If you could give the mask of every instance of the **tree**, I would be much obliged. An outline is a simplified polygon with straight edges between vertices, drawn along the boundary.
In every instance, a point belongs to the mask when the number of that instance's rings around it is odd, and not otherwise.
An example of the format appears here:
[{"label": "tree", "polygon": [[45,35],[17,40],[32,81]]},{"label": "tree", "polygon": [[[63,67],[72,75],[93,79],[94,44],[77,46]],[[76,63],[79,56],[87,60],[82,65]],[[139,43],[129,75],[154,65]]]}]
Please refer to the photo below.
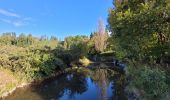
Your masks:
[{"label": "tree", "polygon": [[7,45],[16,45],[17,42],[16,37],[16,33],[12,32],[6,32],[8,33],[3,33],[0,38],[0,42]]},{"label": "tree", "polygon": [[40,41],[44,41],[48,40],[48,37],[45,35],[43,35],[40,37]]},{"label": "tree", "polygon": [[64,48],[66,49],[70,49],[71,46],[79,43],[85,41],[89,40],[90,39],[86,36],[81,35],[83,36],[76,35],[78,36],[70,36],[65,38],[64,41]]},{"label": "tree", "polygon": [[11,44],[13,45],[17,45],[17,40],[16,33],[12,32],[11,35],[12,39],[11,40]]},{"label": "tree", "polygon": [[[142,59],[147,58],[151,59],[164,58],[164,57],[169,55],[170,53],[170,49],[169,47],[170,45],[167,40],[168,40],[167,37],[169,37],[170,21],[167,19],[170,19],[170,7],[169,3],[170,4],[168,0],[146,0],[148,1],[142,0],[133,0],[126,2],[127,7],[128,5],[128,9],[112,9],[110,12],[108,21],[109,21],[110,30],[112,31],[111,38],[112,36],[112,41],[116,41],[119,47],[118,53],[119,52],[123,52],[124,55],[129,57],[130,56],[136,59]],[[165,37],[162,40],[161,37]]]},{"label": "tree", "polygon": [[34,40],[32,34],[29,34],[27,37],[27,43],[28,45],[32,45],[32,44]]},{"label": "tree", "polygon": [[58,41],[57,37],[53,36],[51,36],[50,40],[54,41]]},{"label": "tree", "polygon": [[98,31],[97,31],[95,35],[94,33],[94,37],[95,47],[96,51],[101,52],[103,52],[105,48],[106,48],[108,35],[106,31],[105,32],[105,27],[103,22],[102,19],[99,19],[98,26]]},{"label": "tree", "polygon": [[27,44],[27,36],[23,33],[21,34],[20,34],[17,40],[18,40],[17,43],[17,45],[22,46],[28,45]]}]

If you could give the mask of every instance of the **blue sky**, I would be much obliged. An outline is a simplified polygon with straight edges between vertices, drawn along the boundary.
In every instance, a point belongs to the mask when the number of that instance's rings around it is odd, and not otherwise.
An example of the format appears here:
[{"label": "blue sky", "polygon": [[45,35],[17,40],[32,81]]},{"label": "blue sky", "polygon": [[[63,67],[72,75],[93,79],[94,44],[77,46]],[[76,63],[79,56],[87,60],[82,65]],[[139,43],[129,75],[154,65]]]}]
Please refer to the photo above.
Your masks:
[{"label": "blue sky", "polygon": [[18,34],[23,33],[27,33],[25,34],[31,33],[35,36],[39,36],[44,35],[50,36],[52,35],[57,37],[62,40],[65,36],[76,35],[89,35],[90,33],[91,32],[96,30],[97,26],[97,22],[99,18],[102,18],[105,22],[107,25],[108,9],[112,7],[112,0],[0,0],[0,33],[5,32],[15,32]]}]

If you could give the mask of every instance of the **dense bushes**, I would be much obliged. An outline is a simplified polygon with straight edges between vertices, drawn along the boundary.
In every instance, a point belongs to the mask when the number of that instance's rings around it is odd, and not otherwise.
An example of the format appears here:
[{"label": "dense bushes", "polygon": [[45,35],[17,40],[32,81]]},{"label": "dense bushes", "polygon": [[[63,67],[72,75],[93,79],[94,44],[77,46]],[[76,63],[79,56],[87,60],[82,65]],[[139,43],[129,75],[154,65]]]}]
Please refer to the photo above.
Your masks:
[{"label": "dense bushes", "polygon": [[[61,69],[63,68],[58,68],[59,66],[61,67],[65,67],[64,62],[57,58],[51,53],[50,53],[52,49],[53,49],[57,46],[58,42],[56,38],[54,37],[53,36],[50,40],[46,37],[43,37],[39,38],[33,37],[30,33],[29,35],[21,34],[17,37],[15,33],[3,33],[0,37],[0,67],[6,69],[11,70],[13,73],[22,75],[18,75],[25,78],[26,80],[29,79],[39,78],[43,76],[43,75],[48,76],[49,76],[54,72],[56,68]],[[58,62],[57,64],[53,62]]]},{"label": "dense bushes", "polygon": [[[20,78],[25,78],[23,79],[30,80],[45,77],[51,75],[57,71],[63,70],[67,67],[70,67],[73,63],[77,66],[76,64],[78,63],[80,58],[85,58],[83,57],[87,55],[87,42],[89,41],[88,37],[84,36],[66,37],[66,38],[63,45],[62,42],[57,41],[56,37],[51,37],[50,41],[47,37],[36,38],[31,35],[26,35],[22,34],[18,36],[17,38],[15,33],[5,33],[0,36],[0,45],[1,43],[0,50],[0,67],[4,69],[7,69],[11,71],[16,74],[19,74]],[[15,43],[13,42],[15,39]]]},{"label": "dense bushes", "polygon": [[[129,74],[132,79],[129,86],[129,90],[132,90],[134,87],[137,88],[140,94],[141,98],[149,99],[153,99],[160,100],[161,98],[165,98],[163,99],[167,98],[163,96],[169,95],[167,94],[170,92],[169,89],[170,89],[168,85],[169,84],[167,80],[169,76],[169,75],[166,74],[166,72],[158,68],[153,68],[146,66],[141,66],[140,64],[140,67],[134,71],[134,67],[130,66],[129,67]],[[134,90],[133,92],[135,92]]]},{"label": "dense bushes", "polygon": [[39,78],[43,76],[49,76],[54,73],[54,72],[58,70],[62,70],[66,68],[66,64],[59,58],[55,57],[55,55],[48,50],[47,49],[45,53],[43,49],[31,48],[28,47],[26,48],[14,46],[2,45],[0,47],[0,54],[1,52],[0,59],[0,67],[6,69],[10,70],[14,73],[24,75],[20,77],[25,77],[25,79],[32,79]]}]

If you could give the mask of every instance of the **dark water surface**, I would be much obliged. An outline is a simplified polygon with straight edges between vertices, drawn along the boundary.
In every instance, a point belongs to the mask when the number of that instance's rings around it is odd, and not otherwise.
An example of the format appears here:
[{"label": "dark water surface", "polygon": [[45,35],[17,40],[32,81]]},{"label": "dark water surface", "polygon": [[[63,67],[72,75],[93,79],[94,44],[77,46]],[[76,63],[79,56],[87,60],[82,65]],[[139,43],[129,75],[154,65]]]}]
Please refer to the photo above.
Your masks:
[{"label": "dark water surface", "polygon": [[124,76],[120,74],[119,73],[109,69],[101,69],[100,66],[105,66],[101,64],[99,65],[98,65],[96,69],[81,68],[76,71],[61,75],[56,77],[56,78],[42,82],[41,84],[28,87],[22,88],[17,89],[13,94],[5,98],[5,100],[125,100],[127,99],[124,92]]}]

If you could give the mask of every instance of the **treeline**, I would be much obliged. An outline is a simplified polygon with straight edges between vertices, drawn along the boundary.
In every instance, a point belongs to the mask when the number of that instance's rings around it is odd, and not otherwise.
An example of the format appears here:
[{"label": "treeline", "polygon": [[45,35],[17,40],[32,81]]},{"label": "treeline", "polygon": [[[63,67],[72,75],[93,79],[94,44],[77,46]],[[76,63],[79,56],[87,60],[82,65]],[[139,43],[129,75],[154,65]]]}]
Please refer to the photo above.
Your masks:
[{"label": "treeline", "polygon": [[[104,26],[100,21],[99,25],[102,30],[102,31],[98,30],[97,32],[92,33],[90,37],[86,36],[73,36],[65,37],[64,41],[60,41],[55,37],[53,36],[49,38],[46,36],[36,37],[32,36],[32,34],[25,35],[23,33],[17,36],[14,32],[4,33],[0,36],[0,68],[6,69],[11,71],[22,80],[30,80],[47,77],[52,75],[59,71],[63,70],[66,68],[70,67],[87,66],[90,61],[86,58],[100,53],[101,52],[103,52],[106,47],[106,37],[104,38],[100,37],[102,36],[107,36],[107,31],[103,30]],[[101,44],[96,45],[97,42],[100,42]],[[97,34],[102,34],[101,36]]]},{"label": "treeline", "polygon": [[[21,74],[22,77],[19,78],[26,78],[23,80],[30,80],[40,78],[42,78],[46,76],[50,76],[56,72],[62,70],[63,70],[67,67],[70,67],[70,64],[73,60],[72,54],[77,55],[75,54],[70,52],[75,52],[73,51],[77,49],[74,47],[66,48],[63,46],[67,44],[63,41],[58,41],[56,37],[52,37],[49,39],[45,36],[39,37],[41,38],[33,37],[32,34],[28,34],[30,35],[21,34],[17,37],[15,33],[3,33],[0,37],[0,54],[1,52],[0,59],[0,66],[1,68],[10,70],[15,74]],[[84,38],[83,36],[77,36],[75,37],[68,37],[67,41],[68,40],[72,41],[77,42]],[[81,38],[77,40],[72,40],[76,38]],[[78,51],[74,53],[79,53],[79,50],[77,50]],[[73,44],[74,43],[69,43],[69,45]],[[80,48],[76,47],[78,49],[82,49]]]},{"label": "treeline", "polygon": [[142,97],[146,99],[158,99],[162,98],[167,99],[169,94],[168,92],[170,81],[170,77],[169,73],[170,69],[170,39],[169,41],[170,33],[170,0],[115,0],[113,4],[114,4],[114,8],[110,9],[108,21],[109,23],[108,27],[112,33],[109,39],[112,50],[116,51],[116,55],[119,59],[123,59],[131,63],[129,67],[129,75],[132,77],[131,88],[137,88]]},{"label": "treeline", "polygon": [[24,35],[26,34],[22,33],[18,36],[17,37],[15,32],[8,32],[6,33],[2,33],[0,40],[0,44],[10,45],[23,46],[21,47],[26,46],[28,46],[33,44],[39,41],[58,41],[58,40],[55,36],[51,36],[50,39],[46,36],[45,35],[40,37],[41,38],[33,37],[32,34]]},{"label": "treeline", "polygon": [[[32,34],[24,35],[23,33],[18,36],[13,32],[9,32],[7,33],[3,33],[0,37],[0,68],[7,69],[11,71],[15,74],[18,74],[16,75],[17,77],[19,73],[20,78],[24,78],[20,80],[31,80],[36,78],[40,78],[44,76],[49,76],[55,72],[55,69],[60,69],[57,67],[61,67],[60,65],[61,63],[62,67],[65,67],[65,65],[63,61],[58,58],[54,58],[52,54],[49,52],[57,46],[58,42],[57,38],[53,36],[49,39],[45,36],[39,37],[41,38],[33,37]],[[55,61],[59,63],[55,64],[54,63]]]}]

